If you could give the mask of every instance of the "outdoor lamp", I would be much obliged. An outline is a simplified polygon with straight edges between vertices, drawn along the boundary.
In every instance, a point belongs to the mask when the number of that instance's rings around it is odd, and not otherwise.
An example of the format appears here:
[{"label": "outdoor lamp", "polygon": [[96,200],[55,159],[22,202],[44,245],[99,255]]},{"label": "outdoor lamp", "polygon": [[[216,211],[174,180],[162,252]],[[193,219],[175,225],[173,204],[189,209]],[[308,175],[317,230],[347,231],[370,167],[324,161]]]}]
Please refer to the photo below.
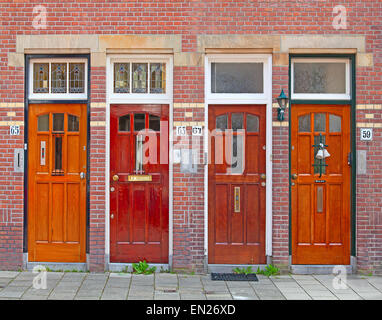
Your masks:
[{"label": "outdoor lamp", "polygon": [[284,121],[284,114],[285,110],[287,107],[288,103],[288,99],[283,90],[283,88],[278,98],[276,99],[279,105],[277,117],[279,121]]}]

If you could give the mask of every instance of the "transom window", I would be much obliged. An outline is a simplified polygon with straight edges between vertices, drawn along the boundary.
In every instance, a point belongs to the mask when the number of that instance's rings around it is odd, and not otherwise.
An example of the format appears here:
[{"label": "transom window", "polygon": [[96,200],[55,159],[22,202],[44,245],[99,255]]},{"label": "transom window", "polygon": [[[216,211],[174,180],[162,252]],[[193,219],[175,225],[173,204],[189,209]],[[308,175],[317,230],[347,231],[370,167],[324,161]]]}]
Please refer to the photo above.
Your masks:
[{"label": "transom window", "polygon": [[350,99],[350,63],[349,59],[337,59],[317,58],[313,59],[303,58],[297,58],[292,60],[291,73],[292,95],[292,99]]},{"label": "transom window", "polygon": [[113,70],[113,92],[121,94],[166,94],[166,63],[158,62],[142,63],[144,62],[129,62],[119,63],[115,62]]},{"label": "transom window", "polygon": [[40,59],[38,60],[32,59],[30,63],[30,84],[29,97],[32,99],[87,99],[87,61],[84,59],[63,59]]},{"label": "transom window", "polygon": [[212,54],[206,56],[206,94],[207,100],[211,103],[226,103],[230,100],[244,103],[268,103],[267,98],[271,91],[270,81],[272,72],[271,67],[271,55],[259,54]]}]

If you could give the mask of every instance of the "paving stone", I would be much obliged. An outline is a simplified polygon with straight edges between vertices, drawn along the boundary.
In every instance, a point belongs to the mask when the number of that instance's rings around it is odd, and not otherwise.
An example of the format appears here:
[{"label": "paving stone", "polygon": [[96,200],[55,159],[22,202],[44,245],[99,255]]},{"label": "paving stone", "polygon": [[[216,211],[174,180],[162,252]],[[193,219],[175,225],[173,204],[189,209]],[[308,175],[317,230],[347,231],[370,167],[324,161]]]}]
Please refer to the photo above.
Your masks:
[{"label": "paving stone", "polygon": [[356,294],[336,294],[336,297],[340,300],[362,300],[362,297],[361,297]]},{"label": "paving stone", "polygon": [[132,275],[131,273],[115,273],[113,272],[109,274],[109,279],[111,278],[126,279],[124,278],[128,279],[131,279]]},{"label": "paving stone", "polygon": [[33,283],[32,280],[14,280],[8,284],[8,287],[28,287],[32,286]]},{"label": "paving stone", "polygon": [[0,278],[14,278],[19,275],[20,272],[12,271],[0,271]]},{"label": "paving stone", "polygon": [[153,295],[129,295],[127,300],[153,300]]},{"label": "paving stone", "polygon": [[62,292],[58,293],[52,293],[48,298],[48,300],[73,300],[75,296],[75,293],[71,294],[72,293],[67,293]]},{"label": "paving stone", "polygon": [[254,294],[250,295],[252,294],[232,294],[233,299],[236,300],[259,300],[259,297]]},{"label": "paving stone", "polygon": [[311,296],[312,300],[339,300],[334,296]]},{"label": "paving stone", "polygon": [[100,300],[100,296],[96,295],[98,296],[77,296],[73,299],[76,300]]},{"label": "paving stone", "polygon": [[19,298],[23,295],[26,290],[10,290],[7,288],[1,291],[0,292],[0,297],[15,298]]},{"label": "paving stone", "polygon": [[180,293],[181,300],[206,300],[206,296],[204,294],[188,293]]},{"label": "paving stone", "polygon": [[312,298],[308,295],[304,293],[283,293],[283,294],[287,300],[311,300]]},{"label": "paving stone", "polygon": [[38,273],[26,272],[20,272],[16,278],[14,279],[21,280],[27,280],[32,279],[37,276]]},{"label": "paving stone", "polygon": [[154,300],[180,300],[180,295],[177,291],[177,293],[168,293],[158,292],[154,292]]},{"label": "paving stone", "polygon": [[217,294],[206,294],[207,301],[208,300],[232,300],[232,296],[229,294],[219,293],[215,293]]},{"label": "paving stone", "polygon": [[23,295],[21,298],[21,300],[46,300],[48,299],[48,295]]}]

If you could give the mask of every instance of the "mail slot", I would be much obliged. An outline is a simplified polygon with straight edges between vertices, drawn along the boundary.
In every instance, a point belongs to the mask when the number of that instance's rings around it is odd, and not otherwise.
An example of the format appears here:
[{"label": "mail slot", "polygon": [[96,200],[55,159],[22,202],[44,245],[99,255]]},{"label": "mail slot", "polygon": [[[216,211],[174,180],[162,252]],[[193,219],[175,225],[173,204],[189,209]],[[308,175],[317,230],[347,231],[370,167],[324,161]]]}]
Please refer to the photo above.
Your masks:
[{"label": "mail slot", "polygon": [[152,176],[150,175],[129,175],[128,177],[128,181],[130,182],[143,181],[152,181]]}]

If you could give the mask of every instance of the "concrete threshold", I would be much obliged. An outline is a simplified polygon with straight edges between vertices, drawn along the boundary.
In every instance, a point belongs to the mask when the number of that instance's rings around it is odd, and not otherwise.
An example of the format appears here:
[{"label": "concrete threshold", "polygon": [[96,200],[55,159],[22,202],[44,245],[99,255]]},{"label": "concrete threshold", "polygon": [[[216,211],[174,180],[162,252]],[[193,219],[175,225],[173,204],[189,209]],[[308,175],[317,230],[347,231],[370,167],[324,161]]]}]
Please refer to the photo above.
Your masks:
[{"label": "concrete threshold", "polygon": [[330,275],[335,273],[336,274],[343,268],[346,272],[347,274],[351,274],[353,273],[353,269],[352,265],[290,265],[290,269],[291,273],[296,274],[303,274],[307,275],[312,274]]},{"label": "concrete threshold", "polygon": [[[132,264],[133,263],[108,263],[108,271],[113,272],[120,272],[124,271],[131,272],[133,271]],[[149,267],[152,268],[152,267],[156,267],[155,273],[156,271],[156,273],[170,270],[169,264],[165,264],[149,263]]]}]

